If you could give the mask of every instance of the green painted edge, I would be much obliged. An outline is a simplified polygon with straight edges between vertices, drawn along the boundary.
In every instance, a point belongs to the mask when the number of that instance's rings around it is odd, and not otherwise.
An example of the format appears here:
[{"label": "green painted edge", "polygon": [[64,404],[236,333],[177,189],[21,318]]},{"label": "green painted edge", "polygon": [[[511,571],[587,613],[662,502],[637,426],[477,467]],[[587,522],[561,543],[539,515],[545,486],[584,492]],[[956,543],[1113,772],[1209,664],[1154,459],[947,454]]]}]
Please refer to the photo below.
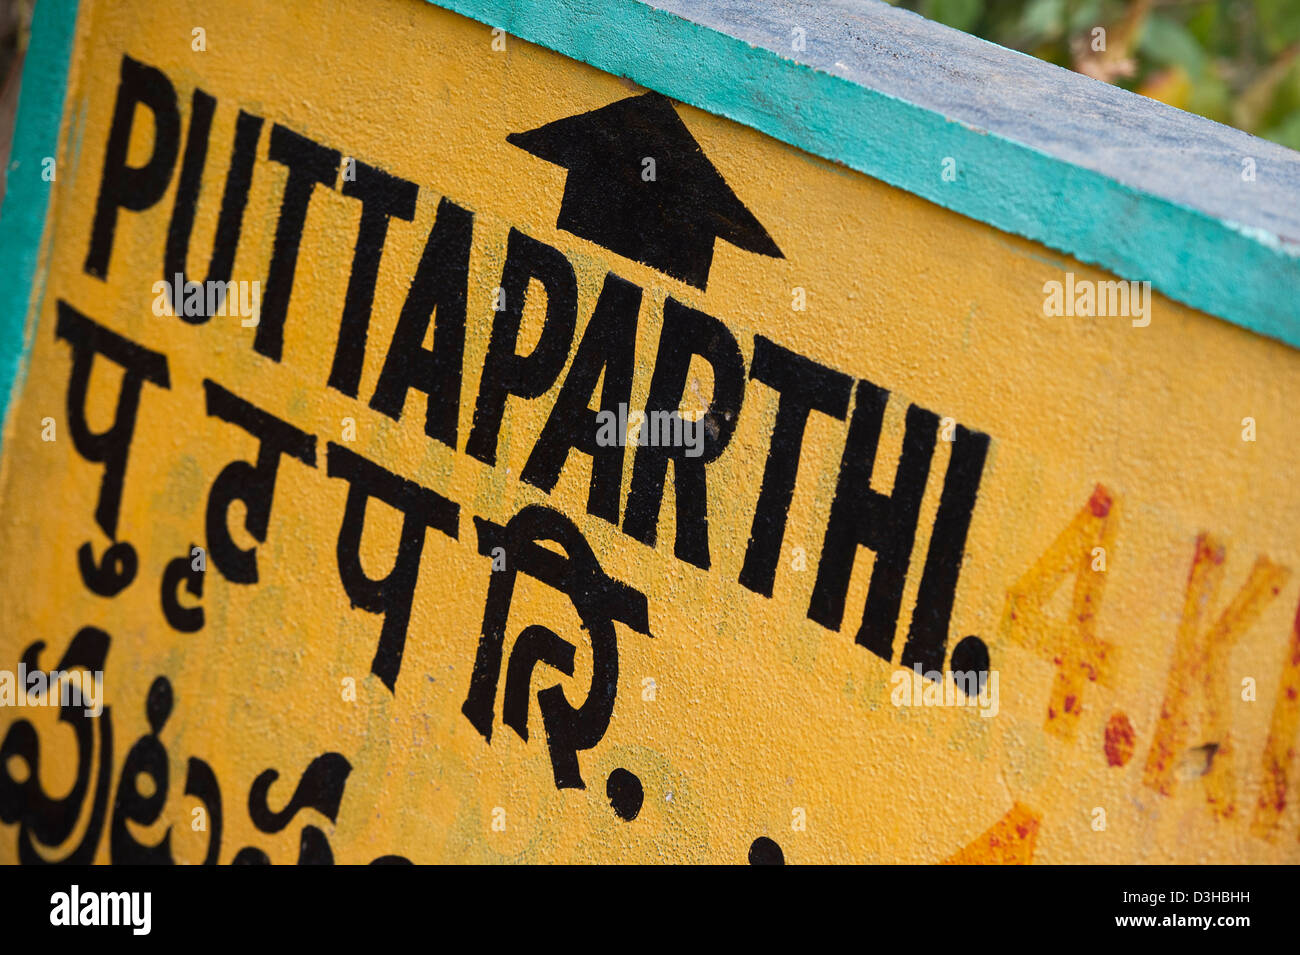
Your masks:
[{"label": "green painted edge", "polygon": [[[840,163],[971,218],[1030,239],[1131,280],[1145,280],[1164,295],[1255,332],[1300,348],[1300,257],[1289,253],[1275,238],[1123,184],[1103,174],[801,63],[666,11],[627,0],[427,0],[437,5],[715,114],[729,118],[810,153]],[[957,182],[944,184],[933,174],[936,156],[962,156]]]},{"label": "green painted edge", "polygon": [[6,173],[7,184],[0,216],[0,370],[0,449],[7,429],[10,400],[25,375],[32,342],[27,319],[39,306],[44,284],[36,282],[52,185],[41,176],[43,158],[57,156],[79,0],[40,0],[35,5],[21,82],[17,116]]}]

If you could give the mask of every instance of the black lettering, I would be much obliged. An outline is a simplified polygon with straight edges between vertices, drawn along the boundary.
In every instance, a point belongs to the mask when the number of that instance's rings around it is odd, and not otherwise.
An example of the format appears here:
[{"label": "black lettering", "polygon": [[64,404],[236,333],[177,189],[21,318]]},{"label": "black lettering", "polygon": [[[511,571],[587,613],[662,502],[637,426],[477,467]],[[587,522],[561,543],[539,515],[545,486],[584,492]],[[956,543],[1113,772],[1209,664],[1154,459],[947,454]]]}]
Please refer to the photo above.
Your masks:
[{"label": "black lettering", "polygon": [[739,582],[752,591],[771,597],[799,464],[806,425],[810,411],[815,410],[842,421],[846,415],[853,384],[852,377],[821,365],[756,335],[754,356],[750,376],[777,390],[780,397],[759,496]]},{"label": "black lettering", "polygon": [[[96,521],[110,538],[115,538],[126,467],[143,385],[145,381],[169,390],[170,381],[166,356],[126,339],[90,319],[60,299],[57,304],[56,335],[73,346],[73,362],[67,397],[67,411],[74,447],[86,461],[104,464],[105,470],[95,514]],[[97,355],[102,355],[122,367],[124,372],[113,423],[105,432],[95,433],[89,429],[85,407],[91,369]]]},{"label": "black lettering", "polygon": [[[399,318],[370,406],[394,420],[400,420],[408,390],[414,388],[427,394],[425,434],[455,449],[458,441],[458,421],[465,334],[468,269],[474,215],[443,197]],[[437,309],[432,350],[422,348],[431,315]]]},{"label": "black lettering", "polygon": [[[337,544],[337,558],[341,580],[353,606],[385,617],[371,670],[392,693],[399,673],[426,527],[433,527],[454,540],[458,535],[459,506],[436,493],[398,476],[333,442],[327,446],[327,476],[341,477],[350,484]],[[372,496],[403,512],[402,531],[393,568],[382,580],[368,578],[360,562],[360,548],[367,503]]]},{"label": "black lettering", "polygon": [[924,492],[937,435],[938,416],[914,404],[908,408],[901,456],[890,497],[869,487],[889,392],[861,379],[857,385],[856,398],[807,617],[834,631],[840,629],[850,577],[859,544],[876,552],[863,618],[855,641],[887,661],[892,661],[893,639]]},{"label": "black lettering", "polygon": [[100,558],[96,559],[91,542],[84,542],[77,551],[78,567],[85,584],[90,591],[103,597],[114,597],[133,581],[138,569],[138,558],[133,546],[127,542],[118,542],[111,544]]},{"label": "black lettering", "polygon": [[204,627],[205,615],[202,606],[187,607],[182,605],[177,597],[182,584],[194,598],[202,598],[204,573],[194,569],[192,558],[188,555],[195,549],[192,544],[187,554],[171,560],[165,567],[161,587],[161,601],[164,617],[172,628],[183,633],[195,633]]},{"label": "black lettering", "polygon": [[207,294],[198,297],[200,304],[196,315],[185,309],[186,267],[197,203],[202,181],[216,99],[196,88],[192,97],[191,118],[165,250],[163,278],[169,283],[173,308],[176,315],[189,324],[203,324],[221,309],[231,275],[252,180],[252,175],[263,119],[240,110],[205,286],[218,290],[210,302]]},{"label": "black lettering", "polygon": [[[170,682],[162,675],[153,680],[146,699],[146,716],[151,731],[138,740],[129,751],[123,764],[113,808],[110,830],[110,859],[113,864],[144,865],[174,865],[170,844],[171,830],[170,825],[157,844],[149,845],[137,841],[127,822],[147,828],[157,822],[166,803],[169,783],[169,763],[167,751],[158,737],[173,708],[173,696]],[[148,794],[139,792],[138,783],[140,776],[147,776],[151,783]]]},{"label": "black lettering", "polygon": [[277,123],[271,132],[268,159],[288,166],[288,175],[283,194],[254,345],[257,352],[277,362],[281,359],[283,344],[283,327],[294,280],[297,259],[310,198],[317,184],[334,188],[341,158],[338,151],[325,147]]},{"label": "black lettering", "polygon": [[271,810],[268,801],[270,787],[280,776],[276,769],[268,769],[259,774],[250,788],[248,803],[249,817],[259,831],[270,834],[281,832],[301,809],[312,809],[335,822],[347,780],[352,767],[344,756],[336,752],[326,752],[312,761],[304,771],[291,797],[283,809],[277,812]]},{"label": "black lettering", "polygon": [[[19,825],[17,836],[18,860],[22,865],[91,864],[108,813],[113,760],[111,707],[105,706],[98,716],[88,715],[84,698],[81,705],[61,706],[58,719],[73,730],[77,747],[75,776],[65,796],[53,798],[43,790],[39,738],[32,723],[22,718],[10,723],[0,747],[0,822]],[[80,667],[83,681],[102,673],[111,640],[105,631],[85,626],[74,636],[56,669],[64,673]],[[29,673],[41,670],[37,656],[45,649],[45,641],[37,641],[25,649],[21,663]],[[80,840],[59,860],[53,855],[70,840],[75,828],[83,832]],[[88,797],[92,800],[84,825],[78,826]],[[95,752],[96,729],[99,736],[98,759]],[[92,794],[92,766],[96,767]]]},{"label": "black lettering", "polygon": [[[506,568],[492,572],[469,691],[461,711],[490,745],[508,619],[519,572],[526,574],[569,597],[591,642],[591,685],[581,705],[573,706],[558,683],[536,693],[557,788],[585,788],[576,753],[592,748],[602,739],[612,716],[619,677],[616,620],[649,637],[648,604],[643,593],[604,573],[587,541],[573,522],[557,511],[536,504],[525,507],[503,527],[475,516],[479,554],[490,555],[498,547],[506,552]],[[542,625],[530,625],[515,643],[507,665],[502,720],[527,741],[528,698],[536,665],[545,664],[572,676],[575,647]],[[542,544],[552,541],[562,553]]]},{"label": "black lettering", "polygon": [[674,491],[676,506],[675,556],[706,570],[710,565],[708,538],[706,465],[719,457],[734,433],[743,398],[745,375],[744,360],[734,337],[718,319],[679,303],[670,297],[666,300],[659,346],[645,411],[649,422],[656,413],[675,413],[684,397],[692,357],[699,355],[713,369],[713,393],[704,418],[704,436],[700,455],[690,457],[685,446],[650,443],[637,448],[623,527],[625,534],[654,547],[668,464],[674,465]]},{"label": "black lettering", "polygon": [[240,398],[213,381],[204,379],[207,415],[235,424],[260,440],[256,464],[241,460],[232,461],[219,473],[210,490],[205,521],[208,549],[212,562],[230,582],[246,584],[256,583],[258,579],[256,547],[243,550],[235,544],[228,529],[227,516],[230,505],[236,498],[246,505],[245,528],[259,543],[266,541],[280,456],[286,453],[312,467],[316,465],[315,436],[304,432]]},{"label": "black lettering", "polygon": [[623,437],[602,447],[597,440],[599,430],[598,413],[590,409],[590,401],[603,374],[600,410],[618,418],[620,405],[626,406],[631,396],[637,320],[643,290],[609,272],[554,407],[521,474],[521,479],[550,493],[573,448],[593,458],[587,512],[618,526],[624,456]]},{"label": "black lettering", "polygon": [[907,639],[902,654],[901,665],[908,669],[919,667],[924,673],[942,669],[952,608],[967,535],[976,500],[989,443],[989,436],[958,425],[945,478]]},{"label": "black lettering", "polygon": [[[166,357],[114,333],[60,300],[57,304],[56,336],[72,344],[73,360],[67,396],[68,423],[75,449],[85,460],[105,465],[94,518],[109,538],[115,541],[128,457],[143,385],[147,381],[163,388],[171,388]],[[91,542],[84,542],[78,551],[78,565],[84,582],[91,591],[102,596],[114,596],[132,582],[139,565],[134,548],[129,542],[114,542],[97,562]],[[86,399],[92,367],[98,354],[106,357],[124,369],[112,426],[100,433],[91,432],[86,415]]]},{"label": "black lettering", "polygon": [[399,178],[375,167],[355,161],[355,179],[345,179],[341,190],[344,195],[361,199],[362,211],[340,326],[340,330],[328,385],[355,399],[359,387],[376,282],[390,218],[409,220],[414,216],[418,188],[415,183]]},{"label": "black lettering", "polygon": [[[90,245],[84,267],[86,273],[101,279],[106,279],[114,238],[118,210],[143,211],[159,201],[168,186],[179,148],[180,121],[175,91],[167,77],[160,71],[123,56],[116,102],[106,150]],[[152,152],[146,163],[138,167],[127,166],[127,160],[137,106],[144,106],[153,114],[154,132]]]},{"label": "black lettering", "polygon": [[325,833],[316,826],[306,825],[300,835],[300,848],[296,865],[334,865],[334,860],[332,851]]},{"label": "black lettering", "polygon": [[[577,287],[573,267],[560,251],[511,228],[501,282],[506,307],[495,314],[466,452],[486,464],[495,465],[498,435],[508,394],[531,401],[547,391],[559,376],[567,358],[576,325]],[[538,279],[546,290],[546,320],[535,349],[528,356],[517,355],[516,348],[527,288],[531,279]]]},{"label": "black lettering", "polygon": [[215,775],[210,765],[201,759],[190,757],[187,764],[186,784],[184,794],[196,797],[205,807],[209,832],[208,845],[202,865],[217,865],[221,843],[223,818],[220,789]]}]

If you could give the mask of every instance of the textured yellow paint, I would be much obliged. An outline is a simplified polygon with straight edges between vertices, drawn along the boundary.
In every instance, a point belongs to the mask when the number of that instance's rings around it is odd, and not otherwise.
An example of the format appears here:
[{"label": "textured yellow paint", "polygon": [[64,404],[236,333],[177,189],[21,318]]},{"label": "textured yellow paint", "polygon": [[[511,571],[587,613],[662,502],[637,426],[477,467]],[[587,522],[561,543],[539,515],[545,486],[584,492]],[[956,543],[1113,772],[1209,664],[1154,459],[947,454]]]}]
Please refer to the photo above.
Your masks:
[{"label": "textured yellow paint", "polygon": [[[187,825],[195,800],[182,795],[187,758],[206,759],[219,778],[226,815],[220,861],[248,845],[293,862],[303,824],[320,826],[343,863],[396,852],[417,861],[743,861],[756,836],[774,838],[788,861],[985,861],[989,835],[1034,818],[1035,837],[1014,852],[1041,862],[1300,861],[1295,806],[1269,816],[1273,841],[1251,833],[1248,812],[1218,819],[1194,774],[1164,796],[1142,780],[1170,669],[1198,535],[1208,531],[1227,546],[1216,620],[1262,554],[1281,567],[1300,568],[1300,450],[1290,423],[1300,400],[1300,354],[1156,296],[1149,328],[1118,318],[1044,317],[1044,282],[1109,276],[689,107],[677,108],[694,137],[786,255],[778,261],[718,243],[706,293],[554,228],[566,172],[508,144],[504,136],[633,95],[631,84],[513,39],[494,53],[488,28],[418,2],[275,4],[83,1],[49,229],[53,236],[29,373],[11,414],[0,472],[0,666],[13,668],[29,643],[44,639],[49,668],[82,625],[111,634],[105,685],[114,729],[114,792],[127,749],[147,731],[143,701],[156,675],[172,681],[176,704],[162,734],[172,781],[162,821],[136,837],[155,842],[169,823],[178,860],[201,860],[207,836]],[[176,86],[186,125],[195,84],[219,99],[189,270],[205,269],[238,108],[266,117],[234,278],[265,281],[285,170],[265,159],[271,121],[421,184],[415,221],[391,223],[379,275],[360,396],[368,400],[441,195],[476,212],[460,437],[468,433],[510,226],[563,250],[579,273],[579,336],[608,269],[644,288],[632,406],[644,405],[667,294],[723,320],[750,361],[755,333],[893,392],[877,459],[876,488],[889,491],[910,400],[993,437],[956,597],[950,640],[980,634],[1000,675],[1000,712],[890,705],[892,667],[854,643],[871,560],[860,550],[841,633],[805,618],[847,426],[811,416],[772,600],[737,584],[775,413],[776,393],[751,380],[733,442],[709,473],[710,571],[676,560],[670,492],[653,550],[585,513],[588,460],[573,454],[550,496],[517,478],[557,393],[508,404],[495,468],[424,437],[422,400],[412,394],[399,424],[326,387],[361,206],[323,187],[312,198],[279,364],[252,351],[252,330],[227,317],[195,328],[151,313],[176,183],[150,211],[121,214],[107,282],[82,272],[122,53],[162,69]],[[607,572],[648,594],[652,639],[619,627],[620,685],[613,719],[601,744],[579,756],[588,790],[556,790],[536,710],[529,743],[499,727],[489,747],[462,715],[490,570],[475,550],[471,514],[502,522],[530,502],[554,505],[577,521]],[[347,483],[325,477],[324,447],[350,415],[358,425],[353,450],[461,504],[460,541],[428,534],[396,693],[369,674],[381,618],[349,607],[333,557]],[[75,454],[64,419],[71,351],[53,332],[56,299],[168,357],[171,389],[144,388],[118,529],[142,557],[136,582],[111,600],[88,593],[77,572],[76,547],[107,545],[92,517],[102,470]],[[208,489],[223,465],[256,450],[251,436],[204,413],[205,376],[319,438],[317,469],[283,460],[258,585],[236,586],[208,570],[203,631],[179,636],[161,618],[158,583],[165,564],[201,540]],[[1048,732],[1045,717],[1058,671],[1040,646],[1012,640],[1001,628],[1009,593],[1067,527],[1101,483],[1123,507],[1089,637],[1119,651],[1109,682],[1087,682],[1072,733]],[[1252,806],[1291,740],[1266,741],[1300,587],[1295,574],[1223,651],[1220,671],[1240,806]],[[308,810],[275,836],[256,832],[246,810],[249,785],[266,768],[279,770],[270,805],[282,807],[311,758],[339,751],[353,766],[336,824]],[[591,655],[567,600],[522,577],[509,632],[541,619],[579,645],[573,693],[587,686]],[[0,727],[29,718],[41,737],[40,784],[60,796],[73,784],[75,741],[52,710],[0,711]],[[939,442],[899,624],[905,634],[949,451]],[[399,521],[373,503],[361,557],[373,575],[390,567]],[[616,766],[638,774],[646,805],[632,823],[617,819],[603,791]],[[1136,727],[1136,758],[1112,767],[1103,748],[1106,722],[1119,711]],[[91,383],[91,425],[107,425],[118,378],[102,360]],[[1041,609],[1071,633],[1069,587]],[[16,826],[0,824],[0,861],[15,860]],[[536,340],[541,310],[530,300],[521,348]],[[58,441],[41,442],[42,417],[59,421]],[[808,310],[792,311],[792,288],[807,289]],[[193,27],[206,29],[207,52],[191,50]],[[1258,441],[1241,440],[1244,417],[1257,421]],[[1241,700],[1244,677],[1257,681],[1258,700]],[[791,547],[807,551],[807,570],[793,569]],[[343,700],[343,678],[356,679],[357,701]]]}]

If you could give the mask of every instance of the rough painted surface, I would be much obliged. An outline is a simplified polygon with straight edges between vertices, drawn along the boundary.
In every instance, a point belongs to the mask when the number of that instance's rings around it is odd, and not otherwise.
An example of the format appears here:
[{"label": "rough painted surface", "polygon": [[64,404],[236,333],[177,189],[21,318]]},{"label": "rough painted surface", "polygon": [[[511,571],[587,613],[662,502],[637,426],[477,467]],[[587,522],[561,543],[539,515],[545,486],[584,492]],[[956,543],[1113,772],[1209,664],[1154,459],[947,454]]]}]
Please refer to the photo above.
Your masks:
[{"label": "rough painted surface", "polygon": [[[528,44],[427,4],[391,2],[337,30],[330,5],[83,3],[49,219],[50,257],[33,294],[31,369],[13,402],[0,459],[0,668],[103,662],[105,713],[70,725],[53,708],[0,709],[0,858],[142,859],[170,832],[167,852],[178,861],[408,858],[415,861],[763,861],[1039,862],[1300,861],[1295,767],[1299,505],[1291,486],[1300,458],[1289,424],[1300,395],[1300,353],[1156,295],[1146,325],[1124,317],[1045,316],[1045,283],[1112,277],[693,107],[674,107],[686,131],[781,254],[731,245],[723,215],[703,288],[558,227],[575,172],[506,139],[643,94],[642,88]],[[355,389],[336,348],[346,316],[362,207],[339,168],[311,192],[279,349],[266,338],[269,286],[256,328],[224,315],[196,324],[153,312],[183,160],[177,156],[156,204],[120,214],[105,258],[89,254],[124,55],[163,73],[175,89],[182,155],[198,86],[216,100],[187,269],[205,275],[241,108],[262,118],[232,278],[267,283],[288,180],[283,128],[419,186],[410,217],[388,222]],[[590,513],[591,456],[573,450],[550,492],[522,479],[595,320],[625,315],[637,301],[629,407],[641,409],[683,342],[715,356],[690,363],[680,407],[727,406],[704,422],[713,441],[730,432],[700,496],[671,465],[653,542],[629,519],[638,471],[653,472],[654,449],[621,449],[614,520]],[[436,257],[441,322],[465,286],[465,347],[454,415],[428,423],[424,394],[409,393],[396,421],[371,407],[431,231],[458,218],[451,204],[473,213],[467,282],[459,282],[451,238]],[[905,650],[932,553],[944,558],[945,489],[982,434],[988,437],[939,666],[959,670],[985,646],[998,691],[993,706],[902,705]],[[824,557],[837,495],[864,495],[863,470],[877,494],[919,500],[895,626],[879,653],[855,640],[873,587],[904,561],[855,547],[841,621],[829,626],[816,582],[847,570]],[[475,441],[483,398],[506,373],[484,374],[494,328],[506,329],[516,297],[493,309],[525,247],[574,280],[573,339],[563,333],[565,297],[528,283],[517,347],[562,355],[531,398],[506,397],[493,455]],[[378,467],[408,480],[389,495],[427,523],[399,668],[380,652],[390,614],[344,579],[387,574],[404,533],[402,511],[371,500],[358,539],[339,542],[357,475]],[[91,432],[110,427],[120,394],[140,389],[118,506],[105,505],[104,467],[74,434],[77,344],[95,350],[84,403]],[[839,413],[811,412],[798,452],[770,450],[780,408],[771,348],[758,337],[810,360],[793,380],[854,389]],[[522,572],[503,616],[492,552],[512,519],[549,507],[582,535],[557,530],[578,583],[569,596],[544,582],[561,554],[552,545],[509,550]],[[246,504],[213,508],[231,488],[249,493],[259,446],[227,391],[294,429],[281,454],[265,533],[245,533]],[[742,584],[765,472],[798,463],[769,598]],[[607,726],[566,765],[544,715],[587,698],[595,670],[617,691]],[[503,641],[496,691],[472,701],[474,662],[498,623]],[[113,541],[131,546],[139,568],[116,595],[96,567]],[[224,536],[257,552],[257,582],[244,583]],[[126,152],[137,166],[155,149],[144,110]],[[718,397],[736,378],[726,341],[737,343],[743,401]],[[699,524],[691,503],[707,511],[707,558],[684,527]],[[881,390],[887,390],[873,466],[865,457]],[[165,359],[125,351],[76,315]],[[195,543],[208,555],[201,586],[186,572]],[[927,461],[920,480],[895,480],[901,459]],[[522,681],[509,672],[530,650],[545,658]],[[417,282],[415,300],[427,312],[435,292]],[[942,683],[916,678],[926,705]],[[902,533],[874,525],[882,550]],[[607,679],[612,625],[618,676]],[[433,494],[459,507],[452,525]],[[437,348],[434,330],[407,345]],[[429,437],[452,420],[455,439]]]},{"label": "rough painted surface", "polygon": [[[1300,263],[1296,243],[1296,189],[1300,162],[1291,151],[939,26],[872,0],[824,4],[816,0],[785,0],[741,13],[744,3],[668,0],[653,5],[603,0],[442,0],[443,5],[838,162],[1008,232],[1033,239],[1133,280],[1148,280],[1172,298],[1300,347]],[[957,163],[955,179],[940,175],[949,157]],[[803,30],[804,51],[793,49],[796,29]],[[1242,163],[1254,158],[1250,182]],[[1116,150],[1094,147],[1114,141]]]}]

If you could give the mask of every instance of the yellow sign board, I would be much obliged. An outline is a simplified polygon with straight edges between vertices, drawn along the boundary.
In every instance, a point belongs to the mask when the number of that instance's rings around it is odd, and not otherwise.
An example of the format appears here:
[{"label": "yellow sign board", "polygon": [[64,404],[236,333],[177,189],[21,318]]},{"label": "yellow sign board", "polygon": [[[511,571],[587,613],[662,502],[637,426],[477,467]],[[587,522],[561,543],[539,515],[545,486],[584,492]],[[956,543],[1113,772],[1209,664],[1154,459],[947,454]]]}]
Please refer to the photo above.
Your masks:
[{"label": "yellow sign board", "polygon": [[1300,353],[1077,261],[440,7],[391,1],[341,23],[333,4],[81,3],[30,330],[30,358],[8,412],[0,470],[0,861],[1050,862],[1300,861],[1293,756],[1300,712],[1300,503],[1291,413],[1300,403]]}]

